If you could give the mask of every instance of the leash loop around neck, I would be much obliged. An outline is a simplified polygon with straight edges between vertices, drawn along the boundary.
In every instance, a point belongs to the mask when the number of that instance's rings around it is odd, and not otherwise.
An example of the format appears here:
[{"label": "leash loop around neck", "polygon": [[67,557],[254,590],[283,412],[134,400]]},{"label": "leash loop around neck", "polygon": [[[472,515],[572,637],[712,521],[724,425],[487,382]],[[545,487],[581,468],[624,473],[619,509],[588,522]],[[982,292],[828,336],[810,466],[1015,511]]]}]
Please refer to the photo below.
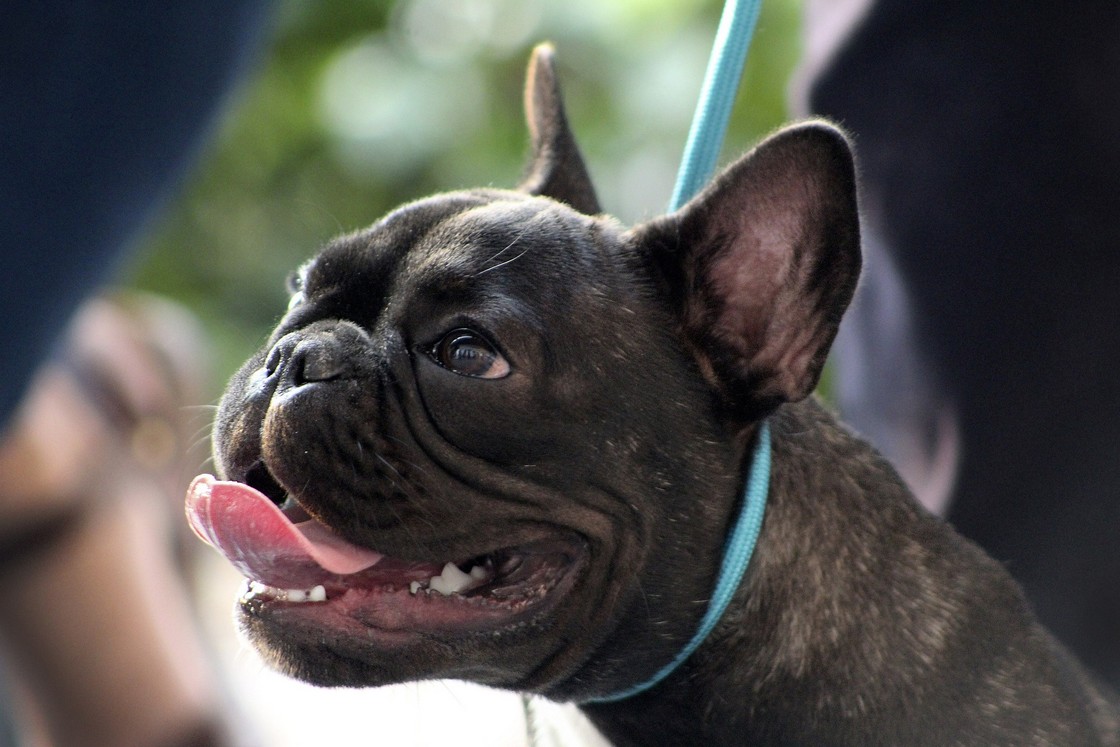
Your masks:
[{"label": "leash loop around neck", "polygon": [[723,559],[716,584],[706,612],[692,638],[678,653],[674,659],[645,681],[616,693],[589,699],[587,703],[609,703],[626,699],[651,688],[667,677],[699,647],[718,623],[735,593],[749,564],[760,530],[766,506],[771,468],[771,438],[769,422],[763,421],[760,426],[744,497],[739,516],[725,546]]}]

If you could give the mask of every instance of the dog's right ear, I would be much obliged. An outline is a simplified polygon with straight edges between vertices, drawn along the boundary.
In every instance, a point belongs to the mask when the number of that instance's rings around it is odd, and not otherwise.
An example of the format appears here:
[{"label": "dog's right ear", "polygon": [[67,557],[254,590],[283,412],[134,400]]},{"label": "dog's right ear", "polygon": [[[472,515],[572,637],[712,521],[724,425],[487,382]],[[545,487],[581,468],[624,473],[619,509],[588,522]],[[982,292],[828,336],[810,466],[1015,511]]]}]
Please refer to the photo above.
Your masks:
[{"label": "dog's right ear", "polygon": [[847,140],[839,130],[825,122],[812,122],[780,130],[725,170],[711,185],[677,212],[634,228],[631,235],[639,251],[649,259],[675,308],[686,343],[691,347],[704,374],[743,420],[753,420],[782,403],[804,399],[815,387],[842,315],[854,292],[860,267],[859,230],[854,164]]},{"label": "dog's right ear", "polygon": [[531,159],[519,189],[530,194],[553,198],[584,214],[593,215],[601,211],[594,188],[567,121],[555,69],[555,52],[551,44],[540,44],[533,50],[528,68],[525,95],[525,110],[531,137],[532,153]]}]

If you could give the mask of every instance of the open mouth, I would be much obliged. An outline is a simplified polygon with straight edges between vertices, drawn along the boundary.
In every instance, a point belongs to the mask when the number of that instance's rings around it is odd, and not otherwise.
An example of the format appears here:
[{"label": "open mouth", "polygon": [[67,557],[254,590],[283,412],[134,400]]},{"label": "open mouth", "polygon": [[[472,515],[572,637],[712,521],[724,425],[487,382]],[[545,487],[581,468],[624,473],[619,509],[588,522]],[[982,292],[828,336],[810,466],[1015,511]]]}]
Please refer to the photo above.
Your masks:
[{"label": "open mouth", "polygon": [[292,613],[342,617],[383,630],[473,631],[511,625],[540,610],[543,602],[560,597],[570,586],[586,552],[581,542],[570,538],[536,538],[470,556],[433,562],[395,558],[351,544],[308,515],[261,471],[251,471],[245,483],[220,481],[209,475],[197,476],[188,490],[186,512],[191,526],[200,537],[224,555],[250,581],[241,598],[242,609],[251,614]]}]

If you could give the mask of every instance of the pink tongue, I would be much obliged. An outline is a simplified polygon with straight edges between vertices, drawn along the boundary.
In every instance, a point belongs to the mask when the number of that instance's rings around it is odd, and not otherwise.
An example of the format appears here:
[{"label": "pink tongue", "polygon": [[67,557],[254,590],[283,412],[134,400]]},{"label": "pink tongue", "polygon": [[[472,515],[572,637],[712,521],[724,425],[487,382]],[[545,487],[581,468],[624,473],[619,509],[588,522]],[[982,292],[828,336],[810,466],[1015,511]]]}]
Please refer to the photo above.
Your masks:
[{"label": "pink tongue", "polygon": [[310,589],[333,575],[346,575],[367,569],[380,561],[383,555],[350,544],[314,520],[293,524],[268,497],[245,484],[218,480],[209,474],[195,478],[188,490],[186,501],[186,517],[197,535],[220,552],[245,576],[269,586],[288,589]]}]

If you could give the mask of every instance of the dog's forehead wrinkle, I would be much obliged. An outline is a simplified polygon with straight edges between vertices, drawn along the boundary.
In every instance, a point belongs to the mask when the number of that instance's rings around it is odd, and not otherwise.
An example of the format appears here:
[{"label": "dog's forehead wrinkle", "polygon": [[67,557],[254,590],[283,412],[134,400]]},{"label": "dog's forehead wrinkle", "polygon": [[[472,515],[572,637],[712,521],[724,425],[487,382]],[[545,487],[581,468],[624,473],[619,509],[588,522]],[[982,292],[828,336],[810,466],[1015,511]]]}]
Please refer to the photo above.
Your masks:
[{"label": "dog's forehead wrinkle", "polygon": [[416,245],[422,243],[425,237],[458,214],[497,199],[508,201],[516,199],[515,193],[501,193],[484,190],[476,190],[447,194],[419,200],[400,206],[372,225],[333,239],[321,251],[318,256],[309,262],[309,273],[328,274],[333,270],[365,265],[367,272],[388,276],[395,273],[400,260],[409,256]]},{"label": "dog's forehead wrinkle", "polygon": [[500,263],[511,251],[528,242],[532,244],[534,251],[549,263],[549,271],[562,272],[569,282],[594,278],[606,270],[616,274],[623,266],[632,271],[634,247],[628,242],[622,225],[613,217],[605,215],[589,216],[578,213],[559,203],[540,197],[522,207],[522,215],[512,221],[499,213],[488,211],[476,211],[470,217],[486,222],[498,221],[488,231],[496,237],[508,238],[508,242],[497,238],[494,243],[503,256],[485,257]]},{"label": "dog's forehead wrinkle", "polygon": [[587,239],[590,220],[550,201],[539,199],[525,201],[494,201],[450,216],[425,237],[425,249],[418,258],[422,263],[459,268],[463,273],[482,274],[513,264],[518,258],[531,254],[554,261],[560,258],[574,266],[582,266],[591,260],[591,246]]}]

